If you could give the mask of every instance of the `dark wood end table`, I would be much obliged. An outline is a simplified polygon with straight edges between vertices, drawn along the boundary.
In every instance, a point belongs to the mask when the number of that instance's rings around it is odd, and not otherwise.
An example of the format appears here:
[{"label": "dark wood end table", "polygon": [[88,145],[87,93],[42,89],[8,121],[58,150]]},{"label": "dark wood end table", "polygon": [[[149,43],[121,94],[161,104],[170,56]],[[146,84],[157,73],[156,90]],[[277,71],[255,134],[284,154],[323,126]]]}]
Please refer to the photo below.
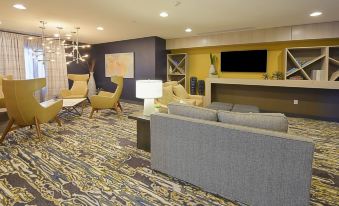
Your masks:
[{"label": "dark wood end table", "polygon": [[150,152],[150,116],[144,116],[142,110],[141,112],[137,112],[133,113],[128,116],[129,119],[133,119],[137,121],[137,148],[145,151]]}]

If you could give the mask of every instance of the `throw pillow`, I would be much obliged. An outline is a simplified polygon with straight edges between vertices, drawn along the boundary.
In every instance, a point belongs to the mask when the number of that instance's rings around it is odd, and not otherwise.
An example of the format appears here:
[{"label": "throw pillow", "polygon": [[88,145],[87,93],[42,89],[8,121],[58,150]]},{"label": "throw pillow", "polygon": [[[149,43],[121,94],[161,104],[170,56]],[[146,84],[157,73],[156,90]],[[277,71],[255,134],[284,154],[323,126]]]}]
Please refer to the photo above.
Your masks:
[{"label": "throw pillow", "polygon": [[288,129],[288,121],[285,115],[280,113],[243,113],[224,111],[219,110],[218,113],[218,121],[225,123],[237,125],[247,126],[250,127],[264,129],[274,131],[284,132],[287,133]]},{"label": "throw pillow", "polygon": [[174,101],[174,96],[172,86],[165,86],[167,87],[163,87],[163,95],[162,97],[157,99],[161,104],[168,105],[169,103]]},{"label": "throw pillow", "polygon": [[180,84],[177,84],[179,85],[173,86],[173,91],[176,96],[183,99],[188,99],[189,97],[189,96],[184,87]]},{"label": "throw pillow", "polygon": [[213,121],[217,121],[217,111],[200,107],[198,107],[186,104],[174,103],[170,103],[168,106],[168,113],[170,114],[182,116],[199,119]]}]

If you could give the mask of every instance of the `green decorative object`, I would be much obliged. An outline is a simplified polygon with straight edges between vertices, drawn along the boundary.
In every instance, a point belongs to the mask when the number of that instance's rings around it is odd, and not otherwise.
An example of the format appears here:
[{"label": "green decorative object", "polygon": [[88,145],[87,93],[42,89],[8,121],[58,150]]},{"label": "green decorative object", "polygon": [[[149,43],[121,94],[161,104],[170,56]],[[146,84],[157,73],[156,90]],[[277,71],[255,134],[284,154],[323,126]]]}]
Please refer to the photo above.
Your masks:
[{"label": "green decorative object", "polygon": [[270,77],[268,73],[264,73],[263,76],[264,81],[265,80],[269,80]]},{"label": "green decorative object", "polygon": [[217,56],[212,54],[211,52],[210,55],[210,61],[211,65],[214,65],[215,66],[217,58]]},{"label": "green decorative object", "polygon": [[272,79],[275,80],[283,80],[284,78],[284,76],[282,72],[277,71],[272,74]]}]

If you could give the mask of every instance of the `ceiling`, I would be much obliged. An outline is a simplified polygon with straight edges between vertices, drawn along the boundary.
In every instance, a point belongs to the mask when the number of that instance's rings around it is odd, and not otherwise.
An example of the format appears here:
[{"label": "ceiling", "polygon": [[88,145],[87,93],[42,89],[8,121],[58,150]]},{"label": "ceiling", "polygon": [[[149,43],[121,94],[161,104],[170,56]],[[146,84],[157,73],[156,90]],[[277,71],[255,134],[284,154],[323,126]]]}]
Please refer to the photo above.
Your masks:
[{"label": "ceiling", "polygon": [[[64,27],[64,34],[73,31],[75,26],[80,26],[79,41],[87,43],[100,43],[151,36],[157,36],[167,39],[225,32],[230,31],[276,27],[320,22],[339,21],[339,0],[14,0],[0,0],[0,30],[4,30],[24,33],[39,34],[39,20],[48,21],[47,28],[50,34],[57,33],[56,26]],[[23,3],[28,10],[18,10],[12,7],[16,3]],[[324,14],[315,18],[308,15],[314,11],[320,11]],[[161,11],[167,11],[169,15],[166,19],[158,16]],[[184,30],[188,27],[193,28],[192,32],[187,34]],[[103,26],[105,31],[96,31],[97,26]]]}]

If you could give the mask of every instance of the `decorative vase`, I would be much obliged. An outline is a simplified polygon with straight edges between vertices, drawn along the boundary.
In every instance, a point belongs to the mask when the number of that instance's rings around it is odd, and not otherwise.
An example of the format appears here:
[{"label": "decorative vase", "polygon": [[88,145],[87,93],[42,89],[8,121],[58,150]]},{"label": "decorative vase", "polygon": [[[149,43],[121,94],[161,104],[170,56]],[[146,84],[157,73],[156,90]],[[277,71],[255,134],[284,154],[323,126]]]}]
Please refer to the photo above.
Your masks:
[{"label": "decorative vase", "polygon": [[216,72],[215,66],[212,64],[210,66],[209,73],[210,75],[214,75]]},{"label": "decorative vase", "polygon": [[96,86],[94,76],[94,72],[90,72],[90,77],[88,83],[88,98],[89,98],[94,95],[96,95]]}]

